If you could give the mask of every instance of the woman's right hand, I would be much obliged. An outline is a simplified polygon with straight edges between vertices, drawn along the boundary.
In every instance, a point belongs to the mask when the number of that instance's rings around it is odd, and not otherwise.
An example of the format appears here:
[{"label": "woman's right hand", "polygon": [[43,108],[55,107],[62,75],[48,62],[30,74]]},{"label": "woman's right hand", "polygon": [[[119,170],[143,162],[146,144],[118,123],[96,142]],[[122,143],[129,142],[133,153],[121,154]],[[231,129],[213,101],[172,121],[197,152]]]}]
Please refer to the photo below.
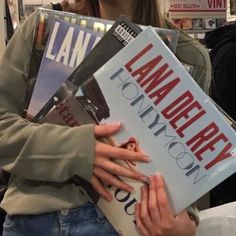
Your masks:
[{"label": "woman's right hand", "polygon": [[196,223],[188,214],[186,210],[184,210],[177,215],[173,215],[169,199],[167,194],[166,189],[165,183],[163,178],[159,173],[155,176],[151,176],[149,180],[149,185],[144,185],[141,189],[141,202],[137,204],[135,208],[135,216],[136,224],[139,230],[143,236],[194,236],[196,232]]},{"label": "woman's right hand", "polygon": [[[93,174],[91,183],[95,190],[103,197],[108,201],[112,201],[112,196],[106,188],[105,185],[111,185],[123,190],[130,192],[134,191],[133,190],[132,186],[131,186],[117,178],[117,176],[122,176],[141,181],[145,181],[147,178],[142,174],[136,171],[121,165],[115,160],[125,160],[134,161],[149,162],[149,157],[145,154],[141,152],[135,152],[115,146],[101,142],[97,140],[95,148],[95,157]],[[95,134],[96,138],[104,137],[108,137],[118,132],[121,128],[121,124],[117,123],[118,124],[96,125],[95,128]]]}]

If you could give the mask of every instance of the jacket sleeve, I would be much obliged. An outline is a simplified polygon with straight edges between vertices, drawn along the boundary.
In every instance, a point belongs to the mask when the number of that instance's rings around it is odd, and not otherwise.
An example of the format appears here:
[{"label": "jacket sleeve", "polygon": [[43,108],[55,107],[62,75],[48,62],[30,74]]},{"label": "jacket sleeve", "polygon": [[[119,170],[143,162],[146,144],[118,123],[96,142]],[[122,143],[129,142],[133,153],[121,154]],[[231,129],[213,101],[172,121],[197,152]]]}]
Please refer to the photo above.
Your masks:
[{"label": "jacket sleeve", "polygon": [[187,207],[186,210],[189,216],[196,224],[197,227],[199,224],[200,218],[199,214],[199,210],[197,208],[195,203],[193,203],[193,204]]},{"label": "jacket sleeve", "polygon": [[93,125],[89,125],[73,128],[47,124],[40,125],[29,122],[20,116],[23,112],[26,90],[30,83],[28,75],[30,60],[32,52],[32,48],[35,23],[35,17],[33,14],[17,31],[9,43],[2,58],[0,65],[0,151],[1,155],[0,160],[0,166],[6,171],[27,179],[58,182],[62,182],[75,175],[77,175],[90,182],[92,176],[95,142]]},{"label": "jacket sleeve", "polygon": [[187,34],[183,31],[175,26],[170,22],[166,19],[165,22],[166,27],[170,29],[174,29],[179,31],[179,36],[176,51],[176,55],[180,62],[192,67],[191,74],[196,83],[200,86],[203,91],[207,94],[209,93],[209,89],[212,77],[210,57],[208,52],[204,45],[199,42],[198,40],[194,39]]},{"label": "jacket sleeve", "polygon": [[212,77],[211,68],[211,64],[209,54],[206,48],[199,42],[195,39],[193,39],[189,36],[184,33],[185,32],[180,31],[179,39],[177,47],[176,54],[177,58],[183,63],[187,64],[193,68],[191,72],[191,74],[196,83],[201,87],[203,91],[207,94],[209,93],[209,88]]}]

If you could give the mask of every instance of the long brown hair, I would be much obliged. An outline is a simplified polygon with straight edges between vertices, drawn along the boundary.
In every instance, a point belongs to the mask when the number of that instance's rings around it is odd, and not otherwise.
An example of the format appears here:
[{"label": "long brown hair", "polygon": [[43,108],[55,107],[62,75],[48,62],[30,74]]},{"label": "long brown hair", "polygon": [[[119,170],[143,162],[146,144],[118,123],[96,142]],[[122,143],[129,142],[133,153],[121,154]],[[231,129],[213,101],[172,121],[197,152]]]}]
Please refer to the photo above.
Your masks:
[{"label": "long brown hair", "polygon": [[[132,9],[132,18],[131,20],[136,23],[144,25],[151,25],[155,27],[163,27],[163,19],[160,13],[159,4],[158,6],[157,0],[135,0],[134,5]],[[68,0],[64,0],[62,3],[63,10],[89,16],[100,17],[99,10],[99,1],[97,0],[74,0],[74,3],[69,3]]]}]

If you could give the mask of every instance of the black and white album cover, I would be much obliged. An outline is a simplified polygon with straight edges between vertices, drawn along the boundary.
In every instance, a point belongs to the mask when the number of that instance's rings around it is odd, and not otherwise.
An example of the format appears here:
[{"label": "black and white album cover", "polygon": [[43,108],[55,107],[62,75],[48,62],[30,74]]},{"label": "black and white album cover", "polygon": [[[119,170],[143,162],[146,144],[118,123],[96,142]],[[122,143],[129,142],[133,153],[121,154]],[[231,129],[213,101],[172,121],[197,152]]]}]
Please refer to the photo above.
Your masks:
[{"label": "black and white album cover", "polygon": [[216,19],[208,18],[210,19],[205,19],[205,29],[215,29],[216,27]]},{"label": "black and white album cover", "polygon": [[204,27],[204,23],[202,18],[196,18],[192,19],[193,30],[194,29],[203,29]]}]

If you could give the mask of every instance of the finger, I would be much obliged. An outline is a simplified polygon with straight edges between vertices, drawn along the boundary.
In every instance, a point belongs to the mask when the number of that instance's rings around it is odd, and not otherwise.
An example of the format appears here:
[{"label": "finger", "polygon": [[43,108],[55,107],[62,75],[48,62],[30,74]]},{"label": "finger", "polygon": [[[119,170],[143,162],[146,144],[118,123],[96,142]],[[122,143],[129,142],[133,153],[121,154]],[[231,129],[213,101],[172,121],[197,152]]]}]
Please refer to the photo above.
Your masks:
[{"label": "finger", "polygon": [[133,187],[123,182],[116,177],[101,169],[96,167],[95,169],[94,167],[94,174],[99,177],[99,179],[106,183],[106,184],[111,185],[128,192],[132,192],[133,191]]},{"label": "finger", "polygon": [[147,177],[143,174],[131,169],[124,166],[108,159],[100,157],[97,157],[95,160],[95,166],[103,169],[113,175],[121,176],[137,180],[142,181],[146,181]]},{"label": "finger", "polygon": [[150,159],[146,153],[139,152],[135,152],[122,148],[112,146],[98,141],[96,142],[95,151],[95,155],[102,156],[109,158],[117,159],[121,160],[140,161],[145,162],[149,162],[150,160]]},{"label": "finger", "polygon": [[148,204],[148,190],[146,185],[143,185],[141,188],[141,199],[140,216],[143,224],[146,229],[152,230],[152,223],[151,218],[149,213]]},{"label": "finger", "polygon": [[192,232],[192,236],[193,234],[196,235],[193,233],[196,233],[197,225],[194,219],[192,219],[189,215],[186,210],[183,211],[179,213],[179,214],[175,216],[175,224],[178,225],[184,225],[188,230],[186,231],[191,232]]},{"label": "finger", "polygon": [[166,220],[171,221],[174,219],[171,208],[168,197],[165,187],[165,185],[163,177],[159,174],[158,173],[155,177],[155,181],[157,192],[157,197],[160,214],[161,220]]},{"label": "finger", "polygon": [[99,137],[108,136],[112,135],[116,133],[120,130],[121,127],[121,123],[113,123],[111,124],[105,124],[97,125],[94,127],[95,131],[95,136]]},{"label": "finger", "polygon": [[175,216],[175,220],[181,222],[186,221],[184,222],[189,222],[191,224],[193,224],[191,225],[195,227],[197,226],[195,220],[194,221],[193,217],[190,216],[186,210],[181,211],[178,215]]},{"label": "finger", "polygon": [[136,225],[138,229],[142,234],[144,236],[150,236],[150,234],[143,224],[141,219],[140,216],[140,204],[136,204],[135,207],[135,217]]},{"label": "finger", "polygon": [[92,178],[91,183],[93,187],[99,194],[101,196],[106,200],[109,202],[113,201],[112,200],[112,196],[109,192],[103,185],[97,177],[93,175]]},{"label": "finger", "polygon": [[136,148],[137,152],[142,152],[142,151],[138,142],[137,141]]},{"label": "finger", "polygon": [[178,215],[175,216],[176,219],[181,218],[189,218],[191,220],[186,210],[181,211]]},{"label": "finger", "polygon": [[161,218],[159,208],[157,197],[157,194],[155,180],[155,176],[151,176],[149,179],[149,193],[148,206],[150,214],[153,224],[157,225],[160,224],[161,220]]}]

